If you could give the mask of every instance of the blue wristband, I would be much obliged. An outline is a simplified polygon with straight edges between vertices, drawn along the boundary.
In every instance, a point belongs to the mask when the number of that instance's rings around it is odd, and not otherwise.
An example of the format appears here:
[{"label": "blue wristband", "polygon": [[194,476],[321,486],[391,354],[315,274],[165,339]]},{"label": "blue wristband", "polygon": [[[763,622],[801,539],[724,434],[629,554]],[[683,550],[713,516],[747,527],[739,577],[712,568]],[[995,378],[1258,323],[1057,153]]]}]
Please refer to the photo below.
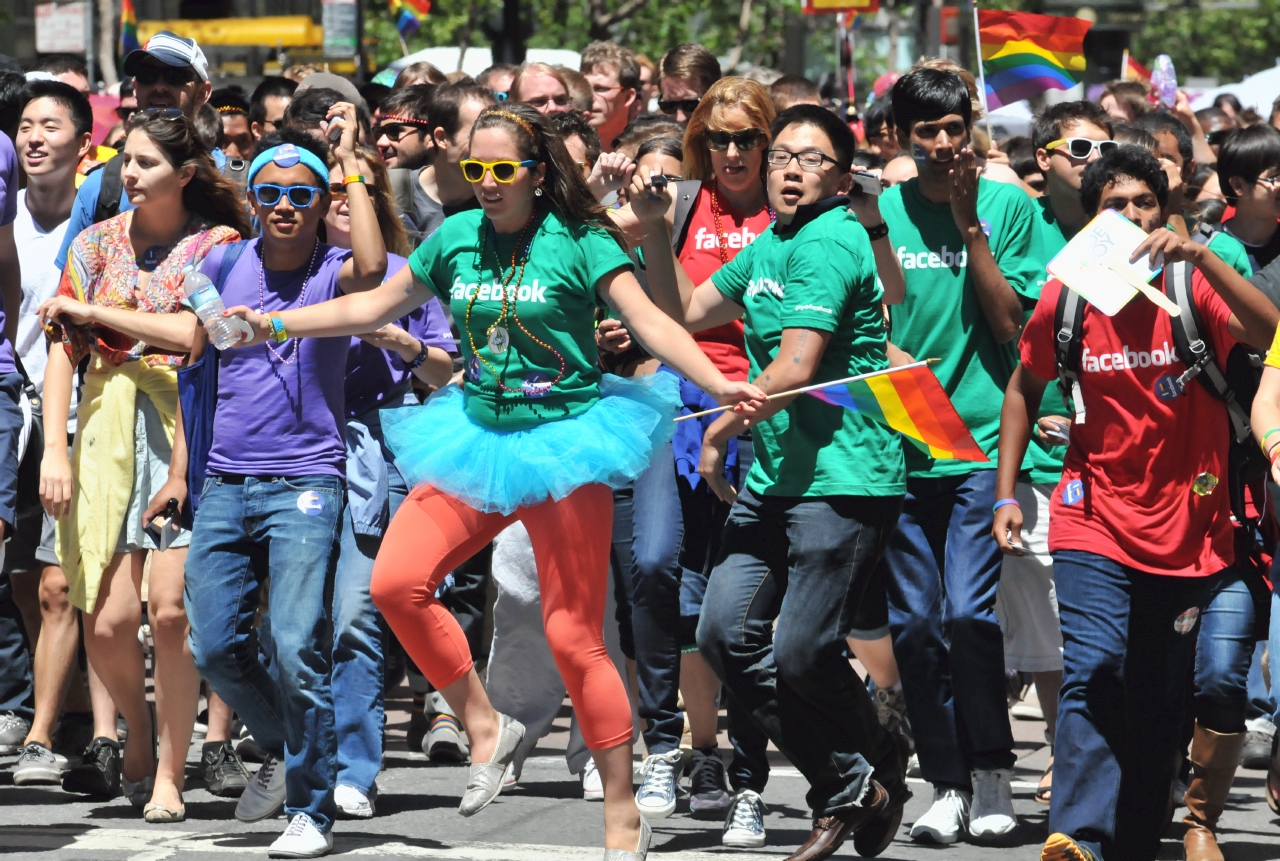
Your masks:
[{"label": "blue wristband", "polygon": [[1004,498],[996,501],[992,508],[993,512],[1004,506],[1011,505],[1016,506],[1020,508],[1020,504],[1016,498]]}]

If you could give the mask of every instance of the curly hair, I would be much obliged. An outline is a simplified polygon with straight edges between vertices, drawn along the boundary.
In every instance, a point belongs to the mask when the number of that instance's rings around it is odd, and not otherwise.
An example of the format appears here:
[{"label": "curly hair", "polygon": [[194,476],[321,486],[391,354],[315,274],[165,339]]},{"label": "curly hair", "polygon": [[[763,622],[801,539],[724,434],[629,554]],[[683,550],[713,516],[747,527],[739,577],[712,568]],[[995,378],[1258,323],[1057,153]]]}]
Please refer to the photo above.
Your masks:
[{"label": "curly hair", "polygon": [[627,247],[620,230],[607,215],[607,210],[593,196],[579,168],[568,152],[560,135],[542,114],[525,104],[509,102],[489,107],[480,113],[472,129],[472,136],[483,129],[500,128],[509,133],[522,157],[540,162],[545,168],[544,194],[552,206],[565,216],[605,231],[623,248]]},{"label": "curly hair", "polygon": [[162,152],[176,170],[190,165],[196,169],[194,175],[182,190],[182,202],[187,211],[197,215],[208,222],[233,228],[244,238],[252,235],[246,203],[233,183],[221,175],[209,152],[201,141],[195,126],[186,116],[174,117],[137,113],[132,119],[128,134],[140,132],[146,135]]}]

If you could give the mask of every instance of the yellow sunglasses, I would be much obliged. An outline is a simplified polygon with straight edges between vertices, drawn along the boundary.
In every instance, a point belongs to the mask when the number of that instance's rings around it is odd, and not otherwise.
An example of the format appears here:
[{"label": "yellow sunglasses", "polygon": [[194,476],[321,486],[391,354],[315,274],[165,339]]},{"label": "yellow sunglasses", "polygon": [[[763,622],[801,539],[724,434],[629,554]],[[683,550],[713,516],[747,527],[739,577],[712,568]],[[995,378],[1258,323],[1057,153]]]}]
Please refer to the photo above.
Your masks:
[{"label": "yellow sunglasses", "polygon": [[473,184],[482,182],[486,173],[492,173],[495,180],[500,183],[513,183],[519,168],[536,166],[539,162],[535,160],[525,160],[521,161],[503,160],[488,162],[472,159],[465,159],[459,163],[465,179]]}]

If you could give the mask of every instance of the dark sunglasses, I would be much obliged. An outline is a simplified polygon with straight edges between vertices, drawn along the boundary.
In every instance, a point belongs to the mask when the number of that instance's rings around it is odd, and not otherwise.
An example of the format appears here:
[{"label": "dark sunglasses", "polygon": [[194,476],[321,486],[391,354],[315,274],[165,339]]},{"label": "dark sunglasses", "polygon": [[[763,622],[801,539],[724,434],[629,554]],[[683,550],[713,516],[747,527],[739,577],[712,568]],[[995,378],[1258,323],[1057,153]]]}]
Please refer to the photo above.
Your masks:
[{"label": "dark sunglasses", "polygon": [[1235,130],[1233,129],[1222,129],[1206,134],[1206,141],[1212,146],[1222,146],[1226,141]]},{"label": "dark sunglasses", "polygon": [[134,77],[136,82],[146,86],[153,86],[162,78],[168,86],[179,87],[195,82],[198,77],[190,67],[177,67],[167,66],[162,68],[154,66],[143,66]]},{"label": "dark sunglasses", "polygon": [[138,111],[138,108],[134,107],[116,107],[116,113],[119,119],[123,122],[128,121],[132,115]]},{"label": "dark sunglasses", "polygon": [[182,110],[175,108],[167,108],[163,109],[155,108],[150,108],[143,110],[137,110],[129,117],[128,122],[132,125],[137,125],[153,119],[158,119],[171,121],[175,121],[184,118],[184,114]]},{"label": "dark sunglasses", "polygon": [[406,123],[385,123],[378,126],[377,133],[379,137],[383,135],[387,136],[389,140],[398,141],[402,139],[408,131],[418,132],[420,134],[425,134],[427,130],[425,122],[422,126]]},{"label": "dark sunglasses", "polygon": [[297,209],[306,209],[310,207],[318,194],[323,194],[327,189],[312,186],[298,185],[285,187],[273,184],[259,184],[251,187],[251,191],[261,205],[268,207],[276,206],[280,201],[282,196],[287,194],[290,204]]},{"label": "dark sunglasses", "polygon": [[752,128],[734,132],[708,130],[705,135],[707,148],[712,151],[727,151],[731,143],[735,145],[741,151],[753,150],[765,144],[768,139],[766,133],[759,129]]},{"label": "dark sunglasses", "polygon": [[548,103],[552,103],[560,108],[571,104],[571,98],[567,95],[558,95],[553,97],[535,97],[524,102],[535,109],[545,108]]},{"label": "dark sunglasses", "polygon": [[672,100],[660,100],[658,102],[659,111],[664,114],[670,116],[674,116],[678,112],[682,112],[688,115],[693,113],[700,103],[700,99]]}]

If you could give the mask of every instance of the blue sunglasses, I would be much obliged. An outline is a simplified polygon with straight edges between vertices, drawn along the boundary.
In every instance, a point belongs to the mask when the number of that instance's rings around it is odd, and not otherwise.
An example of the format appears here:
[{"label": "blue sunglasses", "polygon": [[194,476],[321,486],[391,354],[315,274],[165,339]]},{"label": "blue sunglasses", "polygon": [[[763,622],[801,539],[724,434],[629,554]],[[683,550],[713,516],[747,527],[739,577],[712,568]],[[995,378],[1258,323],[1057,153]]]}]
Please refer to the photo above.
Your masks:
[{"label": "blue sunglasses", "polygon": [[259,184],[251,187],[251,191],[262,206],[271,207],[277,205],[281,199],[282,195],[287,195],[292,207],[299,209],[306,209],[311,207],[317,195],[329,191],[314,186],[298,185],[285,187],[273,184]]}]

